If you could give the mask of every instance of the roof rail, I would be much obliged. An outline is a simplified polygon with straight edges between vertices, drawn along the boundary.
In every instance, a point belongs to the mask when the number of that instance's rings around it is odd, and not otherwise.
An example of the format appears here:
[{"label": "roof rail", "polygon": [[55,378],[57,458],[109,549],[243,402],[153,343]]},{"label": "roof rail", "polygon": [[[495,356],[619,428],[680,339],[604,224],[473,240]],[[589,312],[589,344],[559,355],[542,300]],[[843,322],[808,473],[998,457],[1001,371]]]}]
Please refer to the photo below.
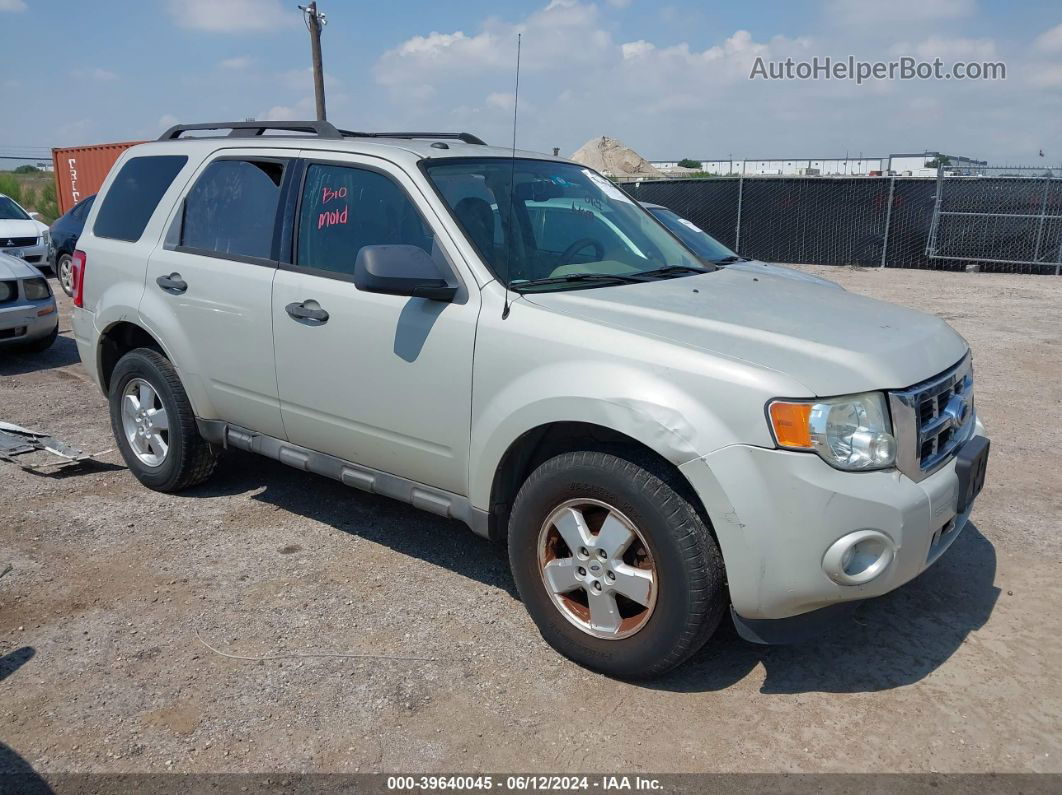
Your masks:
[{"label": "roof rail", "polygon": [[486,145],[485,141],[470,133],[464,132],[360,132],[344,130],[338,132],[345,137],[385,138],[443,140],[458,140],[468,144],[479,145]]},{"label": "roof rail", "polygon": [[338,139],[344,137],[337,128],[328,121],[243,121],[241,122],[218,122],[174,125],[165,131],[157,140],[162,141],[179,139],[184,132],[198,130],[230,130],[228,137],[251,137],[260,136],[269,130],[309,133],[321,138]]}]

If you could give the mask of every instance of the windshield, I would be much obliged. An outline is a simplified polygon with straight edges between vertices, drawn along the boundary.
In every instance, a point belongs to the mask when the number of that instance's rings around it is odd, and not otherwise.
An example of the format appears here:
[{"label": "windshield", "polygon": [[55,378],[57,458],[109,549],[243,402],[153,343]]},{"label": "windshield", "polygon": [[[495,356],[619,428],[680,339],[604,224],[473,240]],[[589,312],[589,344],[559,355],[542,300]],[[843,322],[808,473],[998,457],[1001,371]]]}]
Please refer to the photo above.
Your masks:
[{"label": "windshield", "polygon": [[484,158],[440,161],[426,165],[427,173],[470,240],[497,277],[515,290],[566,289],[584,288],[637,280],[639,274],[670,268],[701,273],[704,269],[694,255],[616,186],[598,174],[577,164],[521,159]]},{"label": "windshield", "polygon": [[28,215],[18,204],[8,197],[4,196],[0,196],[0,220],[30,220]]},{"label": "windshield", "polygon": [[700,257],[715,262],[726,259],[738,257],[735,253],[691,222],[681,217],[669,209],[660,207],[652,207],[647,209],[652,214]]}]

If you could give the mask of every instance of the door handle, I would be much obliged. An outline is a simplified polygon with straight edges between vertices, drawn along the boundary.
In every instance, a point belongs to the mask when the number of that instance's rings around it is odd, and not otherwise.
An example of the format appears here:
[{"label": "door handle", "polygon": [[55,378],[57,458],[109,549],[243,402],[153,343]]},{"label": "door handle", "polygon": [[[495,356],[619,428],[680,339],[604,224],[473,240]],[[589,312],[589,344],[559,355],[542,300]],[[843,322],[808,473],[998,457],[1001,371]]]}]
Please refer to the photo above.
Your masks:
[{"label": "door handle", "polygon": [[288,304],[285,308],[286,312],[294,319],[308,325],[321,325],[328,321],[329,317],[329,313],[320,307],[320,306],[315,300],[309,300],[299,303],[294,303]]},{"label": "door handle", "polygon": [[157,285],[166,292],[173,294],[183,294],[187,289],[188,285],[181,277],[179,273],[174,272],[166,276],[159,276],[156,280]]}]

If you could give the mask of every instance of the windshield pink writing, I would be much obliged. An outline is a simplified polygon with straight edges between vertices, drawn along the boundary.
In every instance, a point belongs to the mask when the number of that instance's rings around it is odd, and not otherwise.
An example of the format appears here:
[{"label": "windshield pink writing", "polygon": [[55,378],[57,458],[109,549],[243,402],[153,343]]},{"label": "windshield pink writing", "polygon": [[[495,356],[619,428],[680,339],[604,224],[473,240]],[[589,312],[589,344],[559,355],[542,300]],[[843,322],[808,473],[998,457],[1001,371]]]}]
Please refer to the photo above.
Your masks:
[{"label": "windshield pink writing", "polygon": [[345,206],[340,211],[339,209],[328,211],[324,211],[319,214],[318,229],[339,224],[347,224],[349,208]]},{"label": "windshield pink writing", "polygon": [[322,196],[321,203],[326,204],[335,199],[346,198],[348,194],[347,187],[341,187],[337,189],[332,189],[326,186],[322,188]]}]

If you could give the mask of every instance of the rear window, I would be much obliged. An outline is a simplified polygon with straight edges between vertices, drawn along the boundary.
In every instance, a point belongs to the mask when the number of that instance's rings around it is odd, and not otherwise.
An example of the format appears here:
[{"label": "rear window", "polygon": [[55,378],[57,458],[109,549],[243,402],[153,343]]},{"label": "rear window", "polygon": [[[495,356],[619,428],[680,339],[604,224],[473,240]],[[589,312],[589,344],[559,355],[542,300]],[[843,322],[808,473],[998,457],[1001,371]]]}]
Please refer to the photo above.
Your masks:
[{"label": "rear window", "polygon": [[229,159],[221,159],[210,164],[188,194],[185,201],[184,216],[180,246],[193,250],[226,255],[264,259],[270,257],[284,162]]},{"label": "rear window", "polygon": [[124,164],[104,197],[93,228],[95,236],[133,242],[139,240],[162,196],[171,184],[176,175],[187,162],[187,157],[182,155],[159,155],[133,158]]}]

